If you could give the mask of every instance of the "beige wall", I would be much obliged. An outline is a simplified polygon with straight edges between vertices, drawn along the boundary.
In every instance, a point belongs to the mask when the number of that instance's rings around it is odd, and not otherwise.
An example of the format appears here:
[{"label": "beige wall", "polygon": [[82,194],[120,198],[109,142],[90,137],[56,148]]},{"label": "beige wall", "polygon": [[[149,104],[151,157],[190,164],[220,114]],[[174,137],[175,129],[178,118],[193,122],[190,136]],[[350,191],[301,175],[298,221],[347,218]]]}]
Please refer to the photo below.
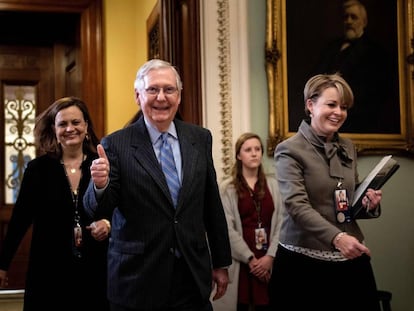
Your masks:
[{"label": "beige wall", "polygon": [[134,98],[134,93],[133,84],[137,70],[147,59],[147,50],[146,21],[157,0],[104,0],[104,28],[105,44],[106,100],[106,132],[109,133],[122,127],[136,112],[138,108]]}]

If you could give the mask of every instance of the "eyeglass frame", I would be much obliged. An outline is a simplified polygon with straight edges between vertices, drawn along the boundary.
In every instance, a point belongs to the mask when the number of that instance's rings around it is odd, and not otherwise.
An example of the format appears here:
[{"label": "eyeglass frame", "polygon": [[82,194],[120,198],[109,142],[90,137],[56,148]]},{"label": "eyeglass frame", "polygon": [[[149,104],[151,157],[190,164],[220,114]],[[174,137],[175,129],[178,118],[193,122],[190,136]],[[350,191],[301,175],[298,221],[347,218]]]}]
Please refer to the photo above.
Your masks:
[{"label": "eyeglass frame", "polygon": [[150,86],[144,89],[144,91],[148,94],[154,96],[158,96],[160,93],[162,89],[163,93],[163,94],[168,96],[171,95],[175,95],[173,94],[178,93],[179,89],[177,87],[171,86],[158,87],[154,86]]}]

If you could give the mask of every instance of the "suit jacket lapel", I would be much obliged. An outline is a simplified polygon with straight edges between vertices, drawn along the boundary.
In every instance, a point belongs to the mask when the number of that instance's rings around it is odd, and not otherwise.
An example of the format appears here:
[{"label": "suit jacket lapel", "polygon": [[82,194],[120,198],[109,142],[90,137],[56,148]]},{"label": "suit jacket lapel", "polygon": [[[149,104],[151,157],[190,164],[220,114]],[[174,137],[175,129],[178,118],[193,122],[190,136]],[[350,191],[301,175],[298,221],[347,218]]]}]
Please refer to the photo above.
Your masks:
[{"label": "suit jacket lapel", "polygon": [[134,130],[131,146],[133,148],[132,152],[134,157],[153,179],[158,186],[160,187],[162,191],[171,202],[173,204],[165,178],[159,163],[157,159],[148,133],[145,124],[144,119],[140,118],[133,126]]},{"label": "suit jacket lapel", "polygon": [[182,159],[182,185],[179,196],[177,210],[181,205],[184,200],[186,195],[191,188],[192,182],[195,178],[195,164],[197,160],[198,154],[198,150],[194,147],[197,142],[196,139],[190,130],[180,121],[176,121],[175,123],[179,139]]}]

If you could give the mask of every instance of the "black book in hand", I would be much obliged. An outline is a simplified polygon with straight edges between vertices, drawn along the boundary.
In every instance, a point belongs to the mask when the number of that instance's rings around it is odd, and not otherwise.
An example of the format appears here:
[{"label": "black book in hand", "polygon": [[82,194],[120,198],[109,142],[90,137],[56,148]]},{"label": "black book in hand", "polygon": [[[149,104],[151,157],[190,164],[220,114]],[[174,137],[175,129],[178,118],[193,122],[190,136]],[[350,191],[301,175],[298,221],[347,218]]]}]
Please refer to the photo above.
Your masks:
[{"label": "black book in hand", "polygon": [[363,207],[362,200],[368,188],[371,188],[377,190],[381,188],[398,169],[400,166],[396,160],[392,158],[392,155],[386,155],[381,160],[359,185],[354,194],[354,200],[352,206],[352,213],[355,218],[359,213]]}]

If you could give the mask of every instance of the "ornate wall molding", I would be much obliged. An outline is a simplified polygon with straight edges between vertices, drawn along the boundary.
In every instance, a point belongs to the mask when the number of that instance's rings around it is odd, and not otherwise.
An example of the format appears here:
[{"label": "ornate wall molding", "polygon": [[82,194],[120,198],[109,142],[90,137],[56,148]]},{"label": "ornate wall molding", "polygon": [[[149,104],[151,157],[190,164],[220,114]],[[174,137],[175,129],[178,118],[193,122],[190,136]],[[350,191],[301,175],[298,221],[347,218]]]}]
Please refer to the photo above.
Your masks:
[{"label": "ornate wall molding", "polygon": [[231,81],[231,69],[229,33],[229,5],[228,0],[217,0],[218,12],[217,18],[218,30],[218,36],[219,62],[218,66],[219,70],[220,106],[220,111],[221,121],[220,119],[222,137],[221,141],[222,145],[221,149],[222,151],[222,168],[224,175],[229,175],[231,172],[232,161],[233,157],[232,150],[233,139],[232,128],[232,114]]},{"label": "ornate wall molding", "polygon": [[251,115],[250,110],[250,82],[247,21],[247,0],[218,0],[214,1],[202,1],[201,24],[202,77],[203,125],[211,131],[213,138],[213,158],[218,180],[221,181],[230,175],[234,159],[234,152],[235,136],[250,130]]}]

